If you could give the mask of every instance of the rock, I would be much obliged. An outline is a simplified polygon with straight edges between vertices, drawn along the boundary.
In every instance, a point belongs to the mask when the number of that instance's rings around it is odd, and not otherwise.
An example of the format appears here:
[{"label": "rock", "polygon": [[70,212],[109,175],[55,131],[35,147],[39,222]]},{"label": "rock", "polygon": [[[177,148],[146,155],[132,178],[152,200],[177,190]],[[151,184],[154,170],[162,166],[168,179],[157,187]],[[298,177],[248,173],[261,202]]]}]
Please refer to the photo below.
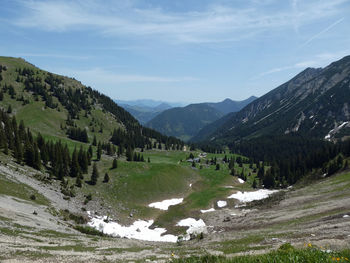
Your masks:
[{"label": "rock", "polygon": [[223,221],[223,222],[227,222],[231,221],[231,218],[229,217],[225,217]]}]

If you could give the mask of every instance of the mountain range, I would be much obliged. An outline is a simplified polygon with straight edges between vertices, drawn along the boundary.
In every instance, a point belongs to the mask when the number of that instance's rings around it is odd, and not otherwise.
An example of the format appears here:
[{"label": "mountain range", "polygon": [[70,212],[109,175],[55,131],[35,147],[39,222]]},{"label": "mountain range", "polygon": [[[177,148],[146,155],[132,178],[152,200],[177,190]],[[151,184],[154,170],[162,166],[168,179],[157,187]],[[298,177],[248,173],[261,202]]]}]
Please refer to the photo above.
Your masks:
[{"label": "mountain range", "polygon": [[210,102],[205,103],[191,104],[185,107],[177,107],[166,110],[162,112],[149,121],[145,125],[169,136],[174,136],[186,141],[190,139],[194,136],[204,127],[219,119],[228,113],[237,111],[256,99],[256,97],[252,96],[247,99],[242,101],[234,101],[230,99],[226,99],[221,102],[214,103]]},{"label": "mountain range", "polygon": [[199,134],[192,139],[195,141],[209,141],[224,145],[238,140],[256,138],[269,135],[282,135],[295,134],[322,139],[333,140],[350,135],[350,127],[349,123],[350,117],[349,107],[350,89],[350,55],[335,62],[324,68],[308,68],[303,71],[290,80],[257,99],[236,113],[231,113],[211,126],[204,127]]}]

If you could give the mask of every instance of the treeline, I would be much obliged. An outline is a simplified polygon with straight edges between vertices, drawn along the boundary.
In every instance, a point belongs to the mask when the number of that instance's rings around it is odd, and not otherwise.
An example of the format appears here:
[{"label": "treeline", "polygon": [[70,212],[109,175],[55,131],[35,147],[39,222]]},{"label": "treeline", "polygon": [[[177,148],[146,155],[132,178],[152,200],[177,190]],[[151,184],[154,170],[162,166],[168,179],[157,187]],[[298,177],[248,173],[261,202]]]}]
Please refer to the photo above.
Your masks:
[{"label": "treeline", "polygon": [[343,163],[344,157],[350,157],[350,140],[334,144],[329,142],[317,139],[304,137],[299,135],[287,135],[283,136],[268,136],[241,142],[229,145],[232,152],[239,153],[243,155],[248,156],[256,163],[263,161],[270,169],[262,169],[258,175],[259,179],[266,188],[283,187],[293,184],[315,169],[320,169],[323,174],[330,175],[347,166],[347,163]]},{"label": "treeline", "polygon": [[[73,120],[79,118],[80,111],[85,110],[85,117],[89,114],[94,104],[98,103],[102,106],[103,110],[111,113],[115,116],[116,120],[124,124],[126,131],[119,131],[117,140],[114,136],[111,140],[115,145],[122,146],[125,150],[127,147],[136,148],[145,148],[150,145],[151,141],[150,139],[154,139],[160,143],[165,145],[165,149],[179,149],[183,147],[184,143],[180,140],[174,137],[167,137],[158,132],[140,125],[132,115],[121,107],[120,107],[111,99],[107,96],[95,90],[90,87],[80,88],[65,87],[63,77],[49,73],[40,74],[39,70],[35,70],[30,68],[17,68],[16,71],[18,74],[17,81],[24,83],[25,90],[32,92],[34,97],[41,96],[46,106],[54,109],[58,107],[57,100],[65,107],[68,112],[68,120],[67,124],[73,127],[68,130],[68,136],[72,139],[85,142],[85,136],[84,131],[80,131],[74,128],[74,122]],[[13,87],[9,87],[11,95],[14,99],[15,93]]]}]

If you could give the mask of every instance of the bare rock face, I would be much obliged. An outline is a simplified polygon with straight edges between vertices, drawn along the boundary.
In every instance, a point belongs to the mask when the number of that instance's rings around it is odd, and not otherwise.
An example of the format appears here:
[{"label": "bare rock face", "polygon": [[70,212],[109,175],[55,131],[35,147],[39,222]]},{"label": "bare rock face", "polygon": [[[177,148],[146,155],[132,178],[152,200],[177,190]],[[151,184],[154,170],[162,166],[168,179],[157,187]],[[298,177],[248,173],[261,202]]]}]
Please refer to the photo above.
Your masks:
[{"label": "bare rock face", "polygon": [[240,139],[265,135],[278,135],[294,133],[319,138],[324,138],[335,127],[341,126],[341,132],[333,133],[334,138],[350,135],[350,130],[346,125],[340,126],[345,122],[350,121],[349,103],[350,95],[350,55],[340,60],[335,62],[324,68],[307,68],[292,79],[263,96],[257,99],[248,105],[239,112],[231,116],[214,132],[208,138],[215,138],[215,141],[232,141]]}]

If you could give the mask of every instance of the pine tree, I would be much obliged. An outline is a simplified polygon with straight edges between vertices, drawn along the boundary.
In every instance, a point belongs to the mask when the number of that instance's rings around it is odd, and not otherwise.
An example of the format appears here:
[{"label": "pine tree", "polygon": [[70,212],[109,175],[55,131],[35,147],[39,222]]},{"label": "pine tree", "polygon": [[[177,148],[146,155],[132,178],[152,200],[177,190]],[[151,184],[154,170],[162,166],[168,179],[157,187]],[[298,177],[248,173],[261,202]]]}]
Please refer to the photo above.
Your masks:
[{"label": "pine tree", "polygon": [[96,135],[94,135],[92,144],[93,146],[97,146],[97,142]]},{"label": "pine tree", "polygon": [[98,143],[97,152],[97,160],[101,160],[102,150],[102,146],[100,142]]},{"label": "pine tree", "polygon": [[81,145],[78,156],[78,160],[82,173],[86,174],[88,171],[88,161],[85,151],[84,151],[82,146]]},{"label": "pine tree", "polygon": [[114,157],[112,165],[112,169],[116,169],[118,165],[117,163],[117,159],[115,158]]},{"label": "pine tree", "polygon": [[149,164],[151,161],[149,156],[147,161],[148,161]]},{"label": "pine tree", "polygon": [[257,183],[255,178],[254,178],[252,186],[254,189],[257,188]]},{"label": "pine tree", "polygon": [[7,111],[8,114],[12,113],[12,107],[13,106],[9,105]]},{"label": "pine tree", "polygon": [[131,147],[128,147],[126,151],[126,157],[127,161],[133,161],[133,153]]},{"label": "pine tree", "polygon": [[94,163],[93,168],[93,169],[90,182],[92,186],[93,185],[96,185],[98,177],[99,177],[99,175],[96,163]]},{"label": "pine tree", "polygon": [[75,148],[72,155],[71,165],[69,175],[72,177],[77,177],[79,175],[80,169],[79,163],[78,160],[78,154],[76,150],[76,148]]},{"label": "pine tree", "polygon": [[220,170],[220,164],[216,164],[216,170]]},{"label": "pine tree", "polygon": [[36,169],[40,170],[41,166],[41,159],[39,151],[39,149],[36,143],[35,142],[33,148],[34,152],[34,160],[33,167]]},{"label": "pine tree", "polygon": [[108,173],[105,173],[103,182],[106,183],[108,183],[110,179]]},{"label": "pine tree", "polygon": [[75,185],[80,188],[82,187],[82,180],[80,175],[76,177],[76,180]]}]

